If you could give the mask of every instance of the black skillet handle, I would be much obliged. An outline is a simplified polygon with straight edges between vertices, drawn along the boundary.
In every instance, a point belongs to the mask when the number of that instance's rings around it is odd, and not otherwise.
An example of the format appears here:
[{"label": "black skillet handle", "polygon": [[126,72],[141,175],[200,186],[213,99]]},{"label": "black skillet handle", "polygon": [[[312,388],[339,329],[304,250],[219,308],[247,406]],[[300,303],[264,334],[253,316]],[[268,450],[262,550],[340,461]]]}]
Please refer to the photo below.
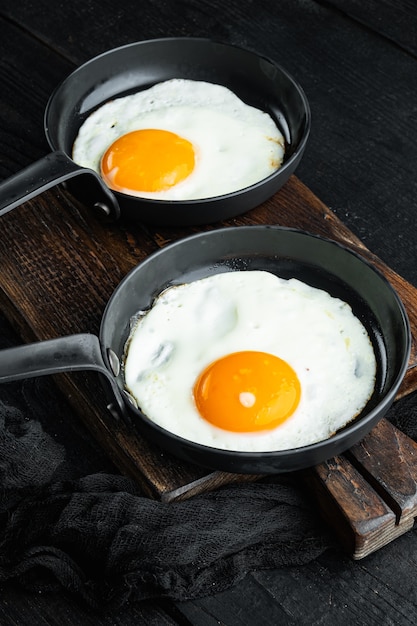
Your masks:
[{"label": "black skillet handle", "polygon": [[0,383],[9,382],[39,376],[66,372],[92,370],[104,375],[110,384],[116,405],[116,411],[111,410],[112,414],[126,418],[126,409],[120,394],[120,390],[113,375],[106,366],[103,359],[99,340],[97,336],[87,333],[82,333],[0,350]]},{"label": "black skillet handle", "polygon": [[92,206],[108,218],[117,219],[120,214],[120,208],[114,195],[106,186],[96,172],[90,169],[80,167],[62,151],[56,151],[49,154],[28,166],[14,175],[0,183],[0,216],[54,186],[77,176],[82,176],[89,181],[87,185]]}]

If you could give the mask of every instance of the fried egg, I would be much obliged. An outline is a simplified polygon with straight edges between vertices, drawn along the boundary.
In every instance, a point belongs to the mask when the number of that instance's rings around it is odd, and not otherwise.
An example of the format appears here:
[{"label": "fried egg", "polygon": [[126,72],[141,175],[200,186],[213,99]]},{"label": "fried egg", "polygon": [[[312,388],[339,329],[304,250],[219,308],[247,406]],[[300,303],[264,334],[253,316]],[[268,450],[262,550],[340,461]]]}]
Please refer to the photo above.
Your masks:
[{"label": "fried egg", "polygon": [[206,82],[181,79],[173,79],[156,85],[146,90],[107,102],[91,114],[81,126],[73,146],[73,160],[81,166],[92,169],[102,176],[107,185],[114,190],[134,196],[164,200],[183,200],[209,198],[230,193],[249,186],[267,177],[282,165],[285,147],[284,137],[269,114],[246,104],[226,87]]},{"label": "fried egg", "polygon": [[347,303],[297,279],[282,279],[267,271],[228,271],[185,284],[170,287],[158,296],[149,310],[138,315],[127,343],[124,370],[126,388],[149,419],[174,434],[206,446],[235,451],[274,451],[299,447],[326,439],[348,423],[364,408],[374,389],[376,372],[376,359],[368,333]]}]

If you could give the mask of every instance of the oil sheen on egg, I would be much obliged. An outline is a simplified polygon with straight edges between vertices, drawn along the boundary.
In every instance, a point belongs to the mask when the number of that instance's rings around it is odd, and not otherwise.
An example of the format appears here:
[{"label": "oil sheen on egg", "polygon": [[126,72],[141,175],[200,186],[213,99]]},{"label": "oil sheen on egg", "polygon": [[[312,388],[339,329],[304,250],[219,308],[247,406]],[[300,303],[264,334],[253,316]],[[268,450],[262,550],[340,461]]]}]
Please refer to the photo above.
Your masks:
[{"label": "oil sheen on egg", "polygon": [[170,287],[158,296],[150,309],[138,317],[127,344],[124,371],[126,387],[147,417],[167,430],[186,439],[208,446],[235,451],[270,451],[296,448],[326,439],[353,419],[365,406],[375,387],[376,361],[372,345],[366,330],[347,303],[296,279],[283,279],[264,271],[235,271],[218,274],[186,284]]},{"label": "oil sheen on egg", "polygon": [[107,102],[91,114],[80,128],[73,147],[73,159],[79,166],[90,168],[101,174],[110,188],[134,196],[164,200],[185,200],[209,198],[230,193],[245,188],[267,177],[282,165],[285,147],[284,138],[272,119],[267,113],[246,104],[226,87],[206,82],[181,79],[173,79],[156,85],[146,90]]}]

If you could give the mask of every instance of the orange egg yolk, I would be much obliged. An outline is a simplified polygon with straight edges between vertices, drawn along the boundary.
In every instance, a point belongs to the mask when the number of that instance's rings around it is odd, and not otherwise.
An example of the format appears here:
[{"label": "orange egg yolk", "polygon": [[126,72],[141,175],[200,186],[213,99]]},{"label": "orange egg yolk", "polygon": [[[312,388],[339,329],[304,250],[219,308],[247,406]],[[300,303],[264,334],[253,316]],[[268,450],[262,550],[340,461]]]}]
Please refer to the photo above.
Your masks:
[{"label": "orange egg yolk", "polygon": [[281,424],[293,414],[299,402],[301,394],[301,386],[297,375],[287,362],[273,355],[256,351],[243,351],[227,355],[210,364],[199,376],[194,387],[194,397],[197,408],[202,417],[214,425],[225,430],[237,432],[252,432],[272,429]]},{"label": "orange egg yolk", "polygon": [[195,162],[195,155],[193,145],[187,140],[172,132],[159,129],[145,129],[130,132],[118,138],[107,150],[101,159],[101,174],[108,186],[118,191],[157,192],[166,190],[187,178],[194,168]]}]

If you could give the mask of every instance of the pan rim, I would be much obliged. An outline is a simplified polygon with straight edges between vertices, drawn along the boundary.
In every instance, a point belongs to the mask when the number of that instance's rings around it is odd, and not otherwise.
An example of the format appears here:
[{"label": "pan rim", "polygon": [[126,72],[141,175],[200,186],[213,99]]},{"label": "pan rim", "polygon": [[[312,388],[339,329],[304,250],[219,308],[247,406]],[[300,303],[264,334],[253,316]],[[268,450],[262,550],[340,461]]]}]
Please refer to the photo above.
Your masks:
[{"label": "pan rim", "polygon": [[[395,301],[397,311],[401,325],[401,330],[404,336],[404,348],[401,361],[396,375],[385,395],[364,416],[360,414],[344,427],[326,439],[300,447],[269,451],[254,451],[227,450],[198,443],[175,434],[157,424],[137,408],[134,414],[149,423],[151,428],[180,446],[191,447],[196,454],[208,455],[213,458],[217,457],[230,462],[255,464],[262,461],[274,460],[278,462],[285,459],[290,455],[294,460],[302,457],[307,454],[324,457],[318,453],[330,447],[335,448],[339,452],[347,449],[343,442],[348,434],[353,435],[358,432],[363,433],[369,432],[369,424],[374,425],[382,418],[391,405],[407,371],[411,350],[411,331],[409,319],[404,305],[399,295],[382,271],[365,258],[357,251],[331,238],[309,232],[301,229],[276,225],[244,225],[238,226],[222,227],[203,232],[196,233],[179,239],[153,252],[127,274],[118,286],[106,305],[100,329],[100,341],[104,353],[103,331],[108,313],[119,292],[139,269],[169,249],[180,247],[185,242],[197,241],[205,237],[216,237],[227,231],[232,233],[238,231],[258,231],[271,230],[305,236],[331,245],[354,257],[364,264],[383,282]],[[334,452],[330,452],[329,456],[334,456]]]},{"label": "pan rim", "polygon": [[[52,92],[47,102],[44,114],[44,132],[50,149],[56,151],[61,148],[51,135],[49,122],[53,105],[67,85],[76,78],[78,74],[86,70],[91,65],[100,62],[107,57],[112,56],[127,50],[152,44],[153,45],[172,43],[188,43],[212,45],[241,51],[268,63],[279,71],[293,86],[301,100],[304,114],[304,120],[302,133],[294,151],[284,162],[279,169],[258,181],[250,185],[232,192],[205,198],[180,200],[168,200],[143,197],[125,193],[109,188],[112,193],[123,202],[128,202],[134,200],[141,202],[145,201],[149,207],[183,206],[190,207],[223,202],[245,193],[253,191],[268,184],[269,182],[274,180],[278,173],[283,177],[296,166],[298,160],[305,150],[311,130],[312,119],[311,108],[304,89],[295,77],[279,63],[267,55],[249,47],[205,37],[185,36],[177,37],[161,37],[135,41],[103,51],[79,65],[58,84]],[[66,154],[73,162],[72,155],[65,150]]]}]

